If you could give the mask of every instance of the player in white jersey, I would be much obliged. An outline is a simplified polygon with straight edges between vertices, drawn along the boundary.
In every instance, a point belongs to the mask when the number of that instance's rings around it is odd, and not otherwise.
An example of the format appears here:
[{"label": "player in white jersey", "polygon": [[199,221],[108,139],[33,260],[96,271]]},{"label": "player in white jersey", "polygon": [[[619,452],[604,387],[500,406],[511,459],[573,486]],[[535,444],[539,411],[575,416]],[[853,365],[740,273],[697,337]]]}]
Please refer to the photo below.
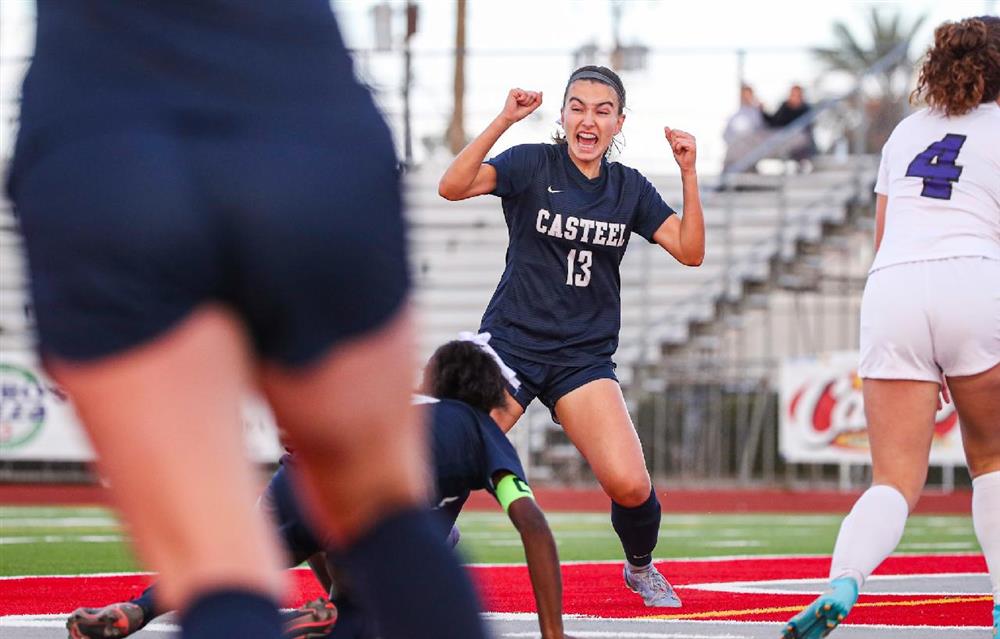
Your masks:
[{"label": "player in white jersey", "polygon": [[964,447],[973,484],[972,512],[975,531],[986,559],[993,591],[993,632],[1000,626],[1000,17],[986,16],[941,25],[923,64],[914,97],[923,96],[930,107],[908,117],[897,126],[884,147],[876,188],[876,256],[868,278],[861,309],[861,375],[873,464],[873,485],[858,500],[840,528],[832,559],[830,589],[786,625],[784,639],[814,639],[824,636],[849,614],[866,579],[898,545],[908,515],[917,502],[925,481],[939,391],[947,402],[949,389],[960,418]]}]

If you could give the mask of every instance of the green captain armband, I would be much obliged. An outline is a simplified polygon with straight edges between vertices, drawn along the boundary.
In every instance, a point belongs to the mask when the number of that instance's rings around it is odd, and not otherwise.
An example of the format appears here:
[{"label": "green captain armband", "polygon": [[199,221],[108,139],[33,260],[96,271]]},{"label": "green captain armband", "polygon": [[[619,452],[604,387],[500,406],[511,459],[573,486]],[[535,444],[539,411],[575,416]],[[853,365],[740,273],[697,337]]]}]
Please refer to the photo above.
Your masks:
[{"label": "green captain armband", "polygon": [[533,494],[528,484],[513,474],[508,474],[502,478],[500,482],[496,485],[495,493],[498,500],[506,513],[511,503],[517,500],[525,497],[534,499]]}]

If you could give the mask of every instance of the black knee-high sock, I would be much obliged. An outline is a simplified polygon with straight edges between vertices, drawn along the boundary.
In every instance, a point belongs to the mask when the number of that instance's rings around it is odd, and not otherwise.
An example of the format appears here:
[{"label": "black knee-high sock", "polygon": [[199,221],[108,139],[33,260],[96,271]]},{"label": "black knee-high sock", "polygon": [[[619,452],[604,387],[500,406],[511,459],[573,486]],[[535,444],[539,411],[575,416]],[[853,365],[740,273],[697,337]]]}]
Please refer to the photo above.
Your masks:
[{"label": "black knee-high sock", "polygon": [[630,508],[612,502],[611,518],[614,529],[619,537],[628,562],[635,566],[644,566],[650,564],[652,559],[652,553],[657,543],[661,517],[661,507],[654,490],[651,490],[649,498],[641,505]]},{"label": "black knee-high sock", "polygon": [[224,637],[247,639],[280,639],[282,632],[281,620],[275,602],[268,597],[256,592],[234,589],[227,589],[206,593],[196,599],[181,617],[182,639],[218,639]]},{"label": "black knee-high sock", "polygon": [[340,557],[353,586],[352,593],[363,607],[376,617],[382,639],[485,639],[487,635],[479,615],[480,605],[467,575],[454,554],[445,546],[440,527],[432,521],[431,514],[421,510],[408,510],[391,515],[377,524],[375,528],[344,551]]}]

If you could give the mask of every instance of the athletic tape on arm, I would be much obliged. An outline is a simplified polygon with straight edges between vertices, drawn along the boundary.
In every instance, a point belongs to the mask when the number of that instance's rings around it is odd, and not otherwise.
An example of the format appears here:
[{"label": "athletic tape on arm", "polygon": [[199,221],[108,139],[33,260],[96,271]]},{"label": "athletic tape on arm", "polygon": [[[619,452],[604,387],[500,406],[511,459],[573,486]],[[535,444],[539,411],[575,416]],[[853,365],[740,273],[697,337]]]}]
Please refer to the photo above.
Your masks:
[{"label": "athletic tape on arm", "polygon": [[503,508],[506,513],[511,503],[519,499],[527,497],[534,499],[533,494],[528,484],[515,475],[509,474],[502,478],[496,487],[495,493],[499,502]]}]

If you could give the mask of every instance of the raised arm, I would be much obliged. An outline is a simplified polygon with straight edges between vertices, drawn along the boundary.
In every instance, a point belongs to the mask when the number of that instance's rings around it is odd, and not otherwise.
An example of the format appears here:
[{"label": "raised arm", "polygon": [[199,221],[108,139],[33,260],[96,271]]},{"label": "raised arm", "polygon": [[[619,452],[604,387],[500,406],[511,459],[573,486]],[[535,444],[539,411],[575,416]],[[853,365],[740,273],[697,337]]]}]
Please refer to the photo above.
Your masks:
[{"label": "raised arm", "polygon": [[511,126],[537,109],[542,104],[542,93],[514,88],[509,92],[502,112],[474,139],[458,154],[443,175],[439,183],[439,194],[446,199],[453,201],[460,200],[492,192],[496,186],[496,171],[492,166],[483,163],[487,154],[503,133]]},{"label": "raised arm", "polygon": [[698,266],[703,262],[705,253],[705,233],[704,220],[695,166],[696,154],[695,138],[686,132],[665,127],[664,131],[676,161],[681,170],[683,201],[683,214],[680,219],[673,215],[666,219],[653,236],[653,240],[681,263],[690,266]]},{"label": "raised arm", "polygon": [[527,485],[515,475],[508,473],[498,473],[493,482],[498,487],[497,495],[521,537],[535,597],[542,639],[564,639],[562,617],[562,591],[560,567],[556,544],[544,515],[534,500]]}]

